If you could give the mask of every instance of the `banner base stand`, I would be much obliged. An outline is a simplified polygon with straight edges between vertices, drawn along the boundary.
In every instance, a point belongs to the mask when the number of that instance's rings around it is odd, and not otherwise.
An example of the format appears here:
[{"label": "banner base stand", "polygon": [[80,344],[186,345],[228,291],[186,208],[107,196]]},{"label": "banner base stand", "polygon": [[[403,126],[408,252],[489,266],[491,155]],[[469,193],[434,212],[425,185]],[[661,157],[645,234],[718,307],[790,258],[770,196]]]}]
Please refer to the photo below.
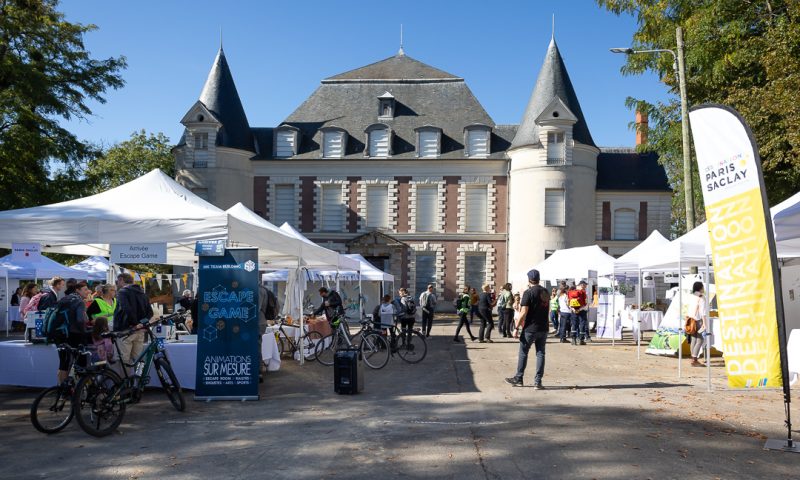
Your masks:
[{"label": "banner base stand", "polygon": [[792,446],[789,446],[788,440],[784,439],[768,439],[765,443],[763,450],[777,450],[787,452],[796,453],[800,453],[800,444],[795,441],[792,442]]},{"label": "banner base stand", "polygon": [[194,399],[196,401],[207,401],[205,402],[214,401],[259,401],[261,397],[257,395],[255,396],[199,396],[201,397],[195,396]]}]

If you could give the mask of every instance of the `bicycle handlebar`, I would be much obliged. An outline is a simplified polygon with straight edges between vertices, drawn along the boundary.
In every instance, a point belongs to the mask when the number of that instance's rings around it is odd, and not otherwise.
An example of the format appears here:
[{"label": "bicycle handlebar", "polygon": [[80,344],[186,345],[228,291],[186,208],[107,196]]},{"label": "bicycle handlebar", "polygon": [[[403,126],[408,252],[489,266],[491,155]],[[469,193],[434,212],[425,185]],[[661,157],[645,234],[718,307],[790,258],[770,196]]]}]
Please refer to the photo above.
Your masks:
[{"label": "bicycle handlebar", "polygon": [[159,317],[154,320],[143,320],[140,324],[135,327],[120,331],[112,331],[101,333],[101,338],[123,338],[132,335],[132,334],[145,328],[150,328],[157,325],[185,315],[185,312],[179,312]]}]

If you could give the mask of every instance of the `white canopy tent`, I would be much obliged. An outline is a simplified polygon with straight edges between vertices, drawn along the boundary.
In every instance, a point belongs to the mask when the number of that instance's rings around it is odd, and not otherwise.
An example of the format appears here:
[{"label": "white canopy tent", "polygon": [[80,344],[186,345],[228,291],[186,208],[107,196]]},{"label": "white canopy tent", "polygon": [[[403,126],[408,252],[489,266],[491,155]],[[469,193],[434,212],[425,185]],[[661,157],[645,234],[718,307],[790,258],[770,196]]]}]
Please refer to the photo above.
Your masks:
[{"label": "white canopy tent", "polygon": [[92,256],[72,266],[71,268],[86,272],[89,280],[99,281],[106,280],[110,264],[109,260],[101,256]]},{"label": "white canopy tent", "polygon": [[[580,247],[558,250],[545,260],[533,267],[540,271],[541,279],[553,281],[566,278],[583,279],[587,278],[589,271],[604,272],[613,271],[614,259],[597,245],[592,245],[584,247]],[[526,278],[526,272],[521,272],[513,278]]]},{"label": "white canopy tent", "polygon": [[609,275],[613,273],[638,273],[642,268],[642,264],[654,255],[658,254],[662,250],[671,243],[658,230],[654,230],[648,237],[637,246],[624,255],[614,261],[612,271],[606,271],[602,270],[597,273],[602,276]]}]

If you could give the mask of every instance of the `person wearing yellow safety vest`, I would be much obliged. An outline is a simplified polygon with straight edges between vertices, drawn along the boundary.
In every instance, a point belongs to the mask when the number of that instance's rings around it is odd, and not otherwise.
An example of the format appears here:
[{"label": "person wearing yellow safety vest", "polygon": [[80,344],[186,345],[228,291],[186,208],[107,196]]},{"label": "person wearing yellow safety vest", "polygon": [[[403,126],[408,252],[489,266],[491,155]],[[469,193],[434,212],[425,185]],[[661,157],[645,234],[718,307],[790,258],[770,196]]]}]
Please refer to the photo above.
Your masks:
[{"label": "person wearing yellow safety vest", "polygon": [[116,286],[109,284],[103,284],[100,289],[100,295],[96,297],[89,307],[87,309],[87,315],[91,321],[98,316],[104,316],[108,318],[109,324],[113,324],[113,317],[117,307],[116,292]]}]

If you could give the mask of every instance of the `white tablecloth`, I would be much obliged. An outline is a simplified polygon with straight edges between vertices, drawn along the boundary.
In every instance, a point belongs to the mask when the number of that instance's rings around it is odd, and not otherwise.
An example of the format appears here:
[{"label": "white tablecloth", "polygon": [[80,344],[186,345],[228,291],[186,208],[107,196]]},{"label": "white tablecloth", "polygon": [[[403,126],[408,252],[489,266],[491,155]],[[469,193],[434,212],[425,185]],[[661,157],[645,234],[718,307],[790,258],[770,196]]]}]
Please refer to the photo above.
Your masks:
[{"label": "white tablecloth", "polygon": [[267,327],[266,332],[262,337],[261,351],[262,355],[262,359],[267,366],[267,371],[276,371],[280,369],[281,362],[280,353],[278,349],[273,327]]},{"label": "white tablecloth", "polygon": [[[28,344],[21,340],[13,340],[5,342],[0,342],[0,385],[6,385],[36,387],[50,387],[57,383],[58,355],[54,345]],[[180,384],[184,388],[194,390],[197,343],[166,343],[167,355]],[[151,380],[155,386],[161,386],[155,375]]]},{"label": "white tablecloth", "polygon": [[663,313],[656,310],[652,311],[626,310],[622,314],[622,327],[637,330],[639,327],[637,320],[641,320],[641,330],[657,330],[663,319]]},{"label": "white tablecloth", "polygon": [[795,383],[800,375],[800,329],[794,329],[790,332],[787,344],[788,368],[791,385]]}]

